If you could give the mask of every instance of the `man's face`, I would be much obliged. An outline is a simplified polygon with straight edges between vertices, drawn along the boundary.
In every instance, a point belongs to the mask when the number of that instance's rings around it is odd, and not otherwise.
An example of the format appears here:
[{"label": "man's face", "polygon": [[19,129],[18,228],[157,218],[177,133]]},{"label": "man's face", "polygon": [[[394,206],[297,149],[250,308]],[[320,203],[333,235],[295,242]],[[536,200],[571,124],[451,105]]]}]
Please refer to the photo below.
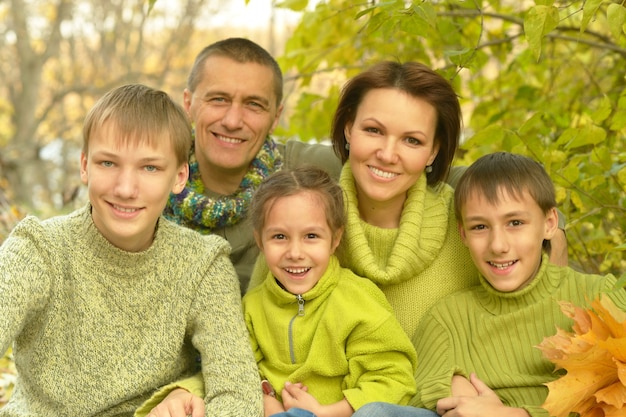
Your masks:
[{"label": "man's face", "polygon": [[[203,76],[195,91],[184,90],[184,106],[195,125],[195,152],[205,186],[219,192],[219,182],[231,178],[238,181],[245,175],[251,162],[258,153],[266,138],[277,125],[282,108],[276,101],[274,73],[271,68],[255,63],[241,63],[222,56],[211,56],[205,61]],[[210,184],[206,183],[210,177]]]}]

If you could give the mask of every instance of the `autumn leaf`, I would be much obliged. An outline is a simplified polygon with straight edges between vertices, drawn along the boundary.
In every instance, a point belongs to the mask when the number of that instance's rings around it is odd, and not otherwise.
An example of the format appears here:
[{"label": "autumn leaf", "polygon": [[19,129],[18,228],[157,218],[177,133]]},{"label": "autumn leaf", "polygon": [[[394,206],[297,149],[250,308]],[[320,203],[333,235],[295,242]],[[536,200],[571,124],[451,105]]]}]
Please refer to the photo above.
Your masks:
[{"label": "autumn leaf", "polygon": [[626,403],[626,313],[615,306],[605,294],[601,299],[594,300],[589,309],[584,309],[567,302],[560,302],[562,312],[574,320],[573,333],[558,329],[556,335],[545,338],[538,347],[546,358],[554,363],[557,369],[564,369],[568,372],[558,379],[546,384],[550,392],[543,406],[554,417],[568,417],[570,412],[577,412],[582,417],[623,417]]}]

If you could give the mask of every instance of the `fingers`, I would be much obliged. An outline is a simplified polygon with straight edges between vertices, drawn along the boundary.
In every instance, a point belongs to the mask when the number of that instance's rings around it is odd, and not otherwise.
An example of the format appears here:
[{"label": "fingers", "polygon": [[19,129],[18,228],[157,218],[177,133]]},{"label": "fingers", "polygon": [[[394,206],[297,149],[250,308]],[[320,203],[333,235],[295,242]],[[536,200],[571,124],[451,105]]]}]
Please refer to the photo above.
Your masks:
[{"label": "fingers", "polygon": [[205,415],[204,400],[201,398],[194,396],[193,395],[189,406],[192,409],[188,409],[187,412],[193,417],[204,417]]},{"label": "fingers", "polygon": [[456,401],[455,397],[448,397],[446,398],[440,399],[437,403],[436,412],[441,416],[443,416],[446,412],[455,408],[456,406]]},{"label": "fingers", "polygon": [[477,391],[480,396],[489,395],[493,393],[495,396],[495,394],[483,381],[479,379],[475,373],[471,373],[470,376],[470,381]]},{"label": "fingers", "polygon": [[300,383],[295,383],[286,382],[285,384],[285,388],[283,389],[283,393],[285,393],[286,392],[289,397],[296,399],[300,396],[302,392],[306,392],[306,390],[304,386]]}]

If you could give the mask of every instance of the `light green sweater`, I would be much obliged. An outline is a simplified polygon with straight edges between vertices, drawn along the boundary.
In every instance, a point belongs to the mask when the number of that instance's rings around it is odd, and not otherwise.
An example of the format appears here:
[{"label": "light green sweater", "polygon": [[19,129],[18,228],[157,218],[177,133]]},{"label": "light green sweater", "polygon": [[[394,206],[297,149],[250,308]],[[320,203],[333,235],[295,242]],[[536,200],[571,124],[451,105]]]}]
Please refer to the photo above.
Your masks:
[{"label": "light green sweater", "polygon": [[[416,374],[418,394],[410,404],[435,410],[437,400],[451,395],[450,387],[453,374],[467,376],[473,372],[492,389],[496,392],[505,405],[525,409],[534,417],[547,417],[548,413],[540,407],[549,392],[544,384],[558,378],[562,373],[556,371],[553,363],[543,358],[541,351],[536,347],[545,337],[555,335],[557,327],[570,331],[573,322],[561,312],[558,301],[569,301],[579,306],[587,306],[586,298],[593,300],[600,292],[614,288],[615,280],[612,276],[585,275],[568,268],[561,268],[549,263],[544,254],[542,265],[535,279],[524,289],[511,293],[503,293],[495,290],[481,276],[481,285],[457,293],[441,300],[423,319],[418,332],[418,369]],[[626,308],[626,291],[619,290],[610,296],[620,308]]]},{"label": "light green sweater", "polygon": [[345,193],[347,206],[347,224],[338,252],[341,265],[354,271],[357,275],[369,278],[382,289],[393,308],[400,323],[410,338],[414,337],[421,318],[430,307],[443,297],[460,289],[469,287],[478,283],[476,270],[467,249],[461,242],[453,211],[453,190],[449,185],[442,183],[435,188],[427,187],[425,174],[409,189],[398,229],[382,229],[368,224],[360,218],[355,184],[349,164],[345,164],[340,179],[340,184]]},{"label": "light green sweater", "polygon": [[42,221],[30,216],[17,225],[0,249],[0,349],[3,353],[13,341],[18,376],[15,391],[9,403],[0,410],[0,416],[128,416],[159,387],[197,371],[200,354],[206,392],[207,416],[260,416],[262,408],[261,396],[258,390],[258,375],[241,312],[238,280],[228,258],[229,245],[217,236],[204,236],[160,218],[153,246],[143,252],[129,253],[112,246],[94,227],[88,205],[72,214]]},{"label": "light green sweater", "polygon": [[270,273],[262,285],[248,292],[243,300],[245,318],[249,331],[254,353],[262,376],[270,381],[279,395],[286,381],[304,383],[311,394],[323,405],[336,403],[345,397],[355,411],[367,402],[380,401],[406,405],[415,393],[414,371],[416,366],[416,357],[414,347],[398,323],[389,304],[380,290],[370,281],[357,276],[349,270],[340,267],[336,258],[332,256],[327,270],[318,283],[309,291],[298,296],[289,293],[280,286]]}]

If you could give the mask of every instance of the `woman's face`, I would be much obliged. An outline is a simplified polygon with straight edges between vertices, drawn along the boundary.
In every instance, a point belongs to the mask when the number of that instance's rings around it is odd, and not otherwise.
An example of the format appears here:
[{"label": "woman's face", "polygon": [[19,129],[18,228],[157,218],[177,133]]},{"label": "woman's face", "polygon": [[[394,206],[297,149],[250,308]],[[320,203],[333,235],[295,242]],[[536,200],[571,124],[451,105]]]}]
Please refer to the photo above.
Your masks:
[{"label": "woman's face", "polygon": [[358,194],[359,210],[363,215],[364,210],[389,209],[399,214],[406,199],[407,190],[414,184],[423,173],[426,166],[432,164],[440,147],[435,142],[437,115],[435,108],[423,99],[414,97],[399,89],[385,88],[371,90],[364,96],[357,110],[354,122],[346,126],[345,135],[350,146],[349,161],[354,177]]}]

